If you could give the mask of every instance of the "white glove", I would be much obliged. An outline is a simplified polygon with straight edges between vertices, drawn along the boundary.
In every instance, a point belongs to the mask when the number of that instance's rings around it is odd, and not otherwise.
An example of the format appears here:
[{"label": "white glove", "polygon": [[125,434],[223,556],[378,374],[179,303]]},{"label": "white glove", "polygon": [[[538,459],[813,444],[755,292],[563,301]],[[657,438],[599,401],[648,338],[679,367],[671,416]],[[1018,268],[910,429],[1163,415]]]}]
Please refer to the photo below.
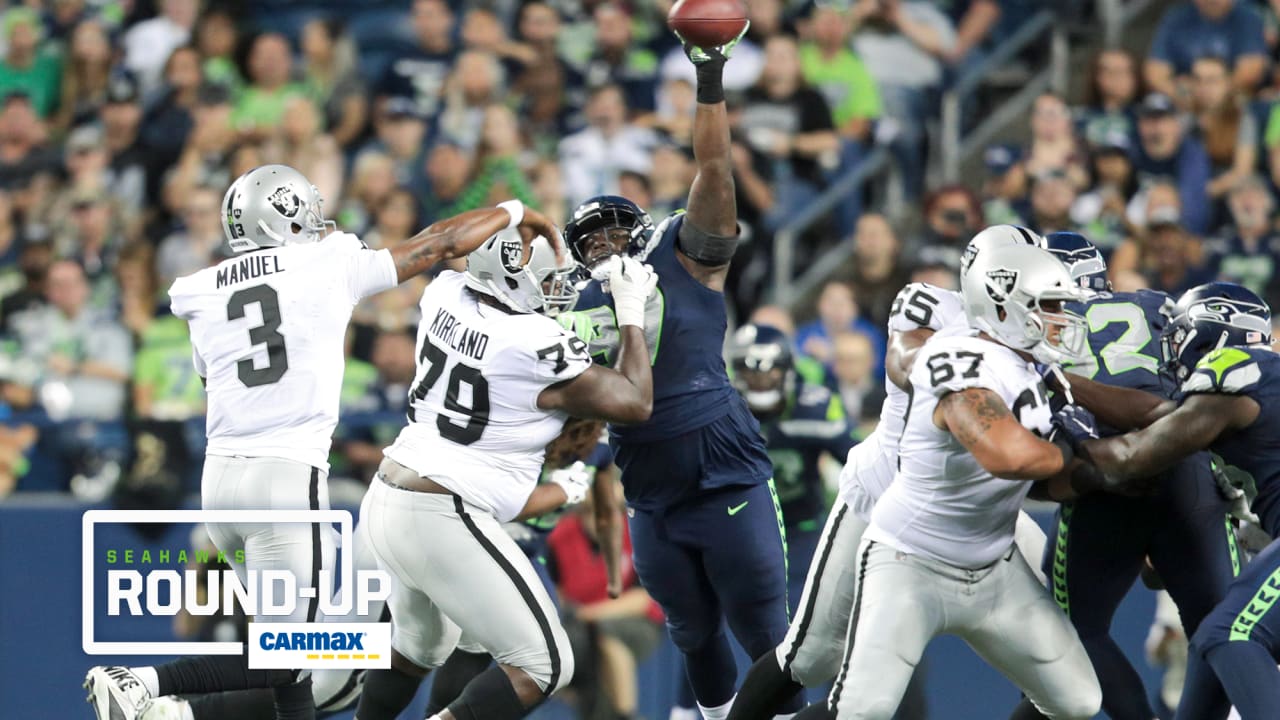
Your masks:
[{"label": "white glove", "polygon": [[592,479],[591,474],[587,472],[585,463],[578,461],[566,468],[553,471],[548,478],[549,482],[559,485],[565,491],[567,498],[565,506],[577,505],[583,501],[590,487]]},{"label": "white glove", "polygon": [[607,291],[612,294],[618,326],[631,325],[644,328],[646,302],[656,287],[658,279],[651,266],[629,257],[614,256],[604,263],[607,268],[599,268],[608,272]]}]

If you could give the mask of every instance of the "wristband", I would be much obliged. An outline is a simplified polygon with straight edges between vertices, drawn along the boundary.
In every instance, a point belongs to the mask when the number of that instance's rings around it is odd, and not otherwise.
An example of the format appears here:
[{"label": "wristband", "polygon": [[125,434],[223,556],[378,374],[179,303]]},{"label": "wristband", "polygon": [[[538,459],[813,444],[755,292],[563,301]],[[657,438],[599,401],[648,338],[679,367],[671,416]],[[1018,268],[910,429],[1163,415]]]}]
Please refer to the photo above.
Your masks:
[{"label": "wristband", "polygon": [[717,104],[725,101],[725,96],[722,77],[724,61],[709,60],[696,66],[696,101],[700,104]]},{"label": "wristband", "polygon": [[513,229],[519,226],[524,218],[525,209],[523,203],[517,199],[500,202],[496,207],[506,210],[510,216],[510,220],[505,229]]}]

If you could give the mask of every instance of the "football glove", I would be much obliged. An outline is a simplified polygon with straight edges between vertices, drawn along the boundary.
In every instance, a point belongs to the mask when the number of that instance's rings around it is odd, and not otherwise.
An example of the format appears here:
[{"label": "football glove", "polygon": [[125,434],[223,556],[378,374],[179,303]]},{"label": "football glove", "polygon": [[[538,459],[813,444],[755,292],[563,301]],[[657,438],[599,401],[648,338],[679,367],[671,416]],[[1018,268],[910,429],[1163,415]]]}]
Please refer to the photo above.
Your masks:
[{"label": "football glove", "polygon": [[651,266],[629,257],[613,256],[592,271],[594,276],[602,272],[607,278],[607,291],[612,294],[618,326],[631,325],[644,329],[645,309],[648,298],[655,290],[658,278]]},{"label": "football glove", "polygon": [[1067,405],[1057,412],[1053,419],[1054,432],[1059,436],[1068,439],[1073,449],[1078,448],[1083,441],[1098,438],[1097,424],[1093,414],[1083,407],[1076,405]]},{"label": "football glove", "polygon": [[750,21],[748,20],[739,34],[730,41],[717,47],[704,48],[693,45],[677,32],[673,32],[682,44],[685,54],[694,65],[702,65],[708,63],[716,63],[723,65],[729,58],[733,49],[746,34],[750,26]]},{"label": "football glove", "polygon": [[583,462],[577,461],[568,467],[551,472],[548,479],[552,483],[558,485],[565,491],[567,498],[565,507],[580,504],[585,498],[590,487],[592,478]]}]

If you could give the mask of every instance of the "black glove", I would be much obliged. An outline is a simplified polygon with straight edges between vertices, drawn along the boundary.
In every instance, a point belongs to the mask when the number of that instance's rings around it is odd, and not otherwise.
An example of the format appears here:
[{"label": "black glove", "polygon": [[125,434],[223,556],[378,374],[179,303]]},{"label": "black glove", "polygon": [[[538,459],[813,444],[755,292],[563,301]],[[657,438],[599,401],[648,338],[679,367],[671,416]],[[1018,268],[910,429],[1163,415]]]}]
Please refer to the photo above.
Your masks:
[{"label": "black glove", "polygon": [[696,67],[697,81],[697,103],[716,104],[724,101],[724,93],[722,81],[723,66],[730,56],[733,49],[745,35],[751,24],[747,20],[742,30],[734,39],[718,47],[704,48],[693,45],[687,41],[677,32],[675,34],[682,44],[685,54]]}]

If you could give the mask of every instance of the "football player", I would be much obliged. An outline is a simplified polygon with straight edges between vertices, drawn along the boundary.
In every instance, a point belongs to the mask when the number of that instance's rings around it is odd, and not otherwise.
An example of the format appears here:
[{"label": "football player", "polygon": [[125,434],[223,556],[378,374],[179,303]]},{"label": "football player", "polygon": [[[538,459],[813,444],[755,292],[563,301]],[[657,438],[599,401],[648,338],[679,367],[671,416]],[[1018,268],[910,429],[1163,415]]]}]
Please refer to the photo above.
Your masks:
[{"label": "football player", "polygon": [[[394,249],[370,250],[355,236],[338,230],[323,216],[323,201],[314,185],[294,168],[268,164],[245,173],[230,186],[223,200],[223,229],[235,257],[175,281],[170,290],[172,312],[190,323],[194,367],[205,381],[208,395],[207,448],[202,481],[202,506],[206,509],[328,509],[327,458],[338,416],[346,328],[355,304],[367,296],[390,288],[446,259],[462,257],[505,228],[558,239],[555,227],[547,218],[515,201],[438,221]],[[84,682],[99,720],[133,719],[141,703],[152,697],[272,686],[280,718],[311,718],[315,714],[309,673],[247,669],[244,657],[212,656],[183,659],[160,667],[91,669]],[[247,562],[234,568],[244,581],[246,570],[288,570],[305,586],[316,587],[321,570],[333,567],[334,531],[318,524],[212,525],[208,530],[216,545],[230,556],[242,549]],[[292,621],[317,621],[318,599],[298,603]]]},{"label": "football player", "polygon": [[[897,461],[898,441],[902,434],[910,401],[908,374],[919,348],[937,332],[947,328],[968,328],[960,293],[922,283],[905,285],[895,298],[888,323],[889,345],[886,360],[886,398],[876,430],[850,451],[840,476],[839,497],[829,513],[795,613],[784,641],[771,653],[757,660],[747,674],[729,718],[733,720],[767,720],[803,687],[814,688],[832,680],[840,669],[857,585],[857,551],[875,503],[892,481]],[[961,268],[962,279],[974,261],[997,248],[1016,245],[1038,245],[1043,238],[1025,228],[999,224],[977,234],[967,246]],[[1027,514],[1019,513],[1016,538],[1021,553],[1034,563],[1044,553],[1045,535]]]},{"label": "football player", "polygon": [[[729,127],[722,83],[723,66],[740,37],[716,49],[683,45],[697,73],[693,144],[697,170],[685,211],[672,215],[655,228],[647,214],[632,202],[617,196],[594,197],[575,209],[565,229],[566,243],[589,269],[614,256],[627,255],[652,264],[659,278],[659,291],[647,308],[655,387],[653,416],[646,422],[626,427],[610,426],[610,440],[625,492],[635,566],[643,585],[664,610],[671,637],[686,659],[687,675],[704,718],[725,719],[734,695],[735,662],[723,628],[725,621],[751,658],[767,653],[781,641],[787,627],[786,568],[780,509],[771,479],[772,469],[758,424],[730,382],[722,353],[728,321],[723,291],[730,261],[739,246]],[[578,311],[566,320],[591,347],[592,356],[609,365],[617,333],[608,300],[597,282],[583,289]]]},{"label": "football player", "polygon": [[[1240,556],[1229,520],[1229,505],[1217,492],[1208,452],[1190,454],[1162,476],[1156,495],[1136,497],[1101,492],[1062,503],[1057,514],[1057,537],[1043,561],[1055,600],[1075,625],[1103,686],[1103,710],[1114,720],[1150,720],[1154,715],[1140,677],[1110,635],[1111,622],[1118,605],[1138,577],[1148,557],[1176,603],[1187,637],[1193,636],[1203,617],[1216,605],[1239,570]],[[1075,281],[1096,295],[1085,303],[1068,305],[1068,309],[1084,317],[1088,325],[1088,358],[1069,367],[1073,384],[1080,376],[1105,385],[1137,389],[1169,398],[1176,387],[1162,378],[1160,340],[1174,303],[1163,293],[1145,290],[1134,293],[1112,293],[1103,254],[1078,233],[1062,232],[1045,236],[1046,248],[1066,265]],[[1041,717],[1024,701],[1017,718]],[[1102,435],[1116,434],[1116,430],[1102,428]]]},{"label": "football player", "polygon": [[[1258,493],[1251,506],[1263,529],[1274,539],[1280,532],[1280,418],[1274,396],[1280,384],[1280,357],[1271,348],[1271,310],[1250,290],[1230,283],[1212,283],[1191,289],[1180,298],[1162,338],[1163,355],[1182,384],[1177,400],[1136,390],[1086,386],[1076,400],[1096,414],[1098,422],[1114,428],[1142,430],[1101,439],[1088,439],[1091,422],[1064,423],[1064,428],[1078,427],[1079,452],[1105,473],[1123,481],[1160,475],[1195,453],[1208,449],[1254,480]],[[1280,718],[1280,613],[1274,609],[1280,594],[1280,544],[1273,541],[1233,581],[1223,599],[1202,621],[1192,637],[1184,692],[1175,717],[1179,720],[1221,720],[1233,703],[1244,720]]]},{"label": "football player", "polygon": [[907,380],[912,387],[893,480],[876,503],[858,552],[858,579],[844,661],[828,703],[809,707],[796,718],[891,718],[927,643],[938,634],[957,634],[1024,691],[1036,706],[1054,718],[1091,718],[1100,708],[1101,692],[1086,653],[1069,622],[1053,602],[1013,542],[1020,507],[1034,481],[1053,479],[1077,491],[1091,488],[1098,476],[1086,473],[1078,480],[1064,474],[1073,459],[1069,445],[1047,441],[1053,423],[1047,393],[1034,364],[1076,359],[1084,352],[1083,320],[1063,310],[1062,304],[1084,298],[1061,263],[1038,247],[1010,246],[991,250],[970,261],[961,287],[970,328],[934,334],[919,351]]},{"label": "football player", "polygon": [[497,664],[476,676],[435,720],[510,720],[523,717],[572,678],[574,658],[552,601],[527,557],[501,527],[528,507],[542,469],[545,448],[571,416],[634,424],[648,419],[654,400],[644,332],[645,305],[658,280],[649,268],[633,258],[615,258],[603,267],[623,338],[616,371],[591,363],[585,343],[546,315],[549,308],[570,304],[575,294],[569,274],[546,241],[536,238],[526,258],[519,235],[501,232],[468,256],[466,273],[444,272],[425,290],[421,302],[418,367],[410,399],[409,422],[386,452],[361,512],[380,566],[396,578],[388,602],[393,616],[392,669],[370,671],[355,716],[361,720],[394,720],[410,702],[425,671],[443,664],[463,636],[495,658]]}]

